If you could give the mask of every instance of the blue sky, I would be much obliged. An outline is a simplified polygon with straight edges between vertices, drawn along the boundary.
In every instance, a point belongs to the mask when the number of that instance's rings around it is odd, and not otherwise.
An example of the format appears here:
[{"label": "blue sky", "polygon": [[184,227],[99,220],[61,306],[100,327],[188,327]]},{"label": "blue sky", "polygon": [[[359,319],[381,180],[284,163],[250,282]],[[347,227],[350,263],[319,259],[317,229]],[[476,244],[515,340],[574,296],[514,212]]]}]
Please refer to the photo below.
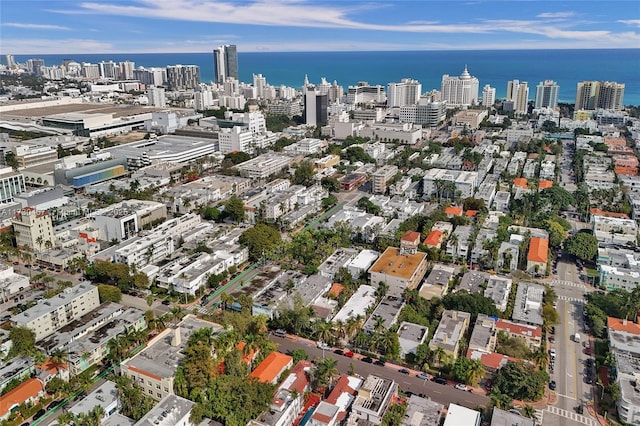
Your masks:
[{"label": "blue sky", "polygon": [[5,54],[207,52],[220,44],[236,44],[241,52],[270,51],[447,50],[486,49],[640,48],[640,1],[620,1],[469,1],[451,0],[447,1],[407,0],[321,2],[293,0],[249,0],[241,1],[185,0],[56,1],[2,0],[0,7],[0,52]]}]

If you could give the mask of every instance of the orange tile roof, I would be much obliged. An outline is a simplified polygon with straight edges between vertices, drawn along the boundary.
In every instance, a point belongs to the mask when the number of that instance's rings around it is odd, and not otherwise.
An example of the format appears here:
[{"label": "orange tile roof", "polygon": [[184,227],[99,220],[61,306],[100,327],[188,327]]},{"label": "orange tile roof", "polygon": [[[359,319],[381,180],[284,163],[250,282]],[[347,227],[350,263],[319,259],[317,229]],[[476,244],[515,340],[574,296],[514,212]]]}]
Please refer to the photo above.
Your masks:
[{"label": "orange tile roof", "polygon": [[38,396],[45,389],[41,381],[35,378],[31,378],[10,391],[1,397],[0,398],[0,418],[6,415],[13,407]]},{"label": "orange tile roof", "polygon": [[501,319],[499,319],[495,325],[497,329],[501,330],[505,330],[513,334],[518,334],[525,337],[542,338],[542,328],[538,326],[525,325],[512,322]]},{"label": "orange tile roof", "polygon": [[554,181],[541,179],[539,182],[539,189],[545,189],[550,188],[553,186],[553,182]]},{"label": "orange tile roof", "polygon": [[492,353],[486,353],[481,355],[480,360],[483,365],[491,369],[497,370],[505,365],[509,361],[515,362],[519,361],[519,359],[498,353]]},{"label": "orange tile roof", "polygon": [[430,232],[426,239],[425,238],[424,244],[428,246],[437,246],[442,243],[441,237],[442,239],[443,232],[438,230],[435,230]]},{"label": "orange tile roof", "polygon": [[448,206],[450,207],[446,207],[445,212],[447,215],[461,216],[463,211],[462,207],[452,206]]},{"label": "orange tile roof", "polygon": [[629,219],[629,215],[622,213],[605,211],[597,208],[591,208],[590,210],[590,214],[592,215],[596,215],[609,217],[618,218]]},{"label": "orange tile roof", "polygon": [[608,328],[614,331],[619,331],[626,332],[631,334],[640,335],[640,324],[635,323],[635,322],[617,318],[613,317],[608,317],[607,322]]},{"label": "orange tile roof", "polygon": [[390,276],[405,279],[410,279],[423,264],[426,260],[426,253],[417,251],[415,254],[405,254],[401,255],[399,249],[394,247],[388,247],[379,258],[372,266],[369,270],[369,273],[384,273]]},{"label": "orange tile roof", "polygon": [[52,361],[51,358],[47,358],[47,360],[43,364],[35,366],[41,370],[46,371],[53,375],[57,373],[60,369],[64,369],[68,368],[66,363],[62,363],[58,364],[58,363]]},{"label": "orange tile roof", "polygon": [[[292,377],[293,380],[288,384],[287,389],[291,391],[295,390],[301,395],[303,395],[307,389],[309,382],[308,371],[314,366],[311,362],[304,360],[300,360],[292,369],[290,375],[295,375],[295,378]],[[286,379],[285,382],[289,382]]]},{"label": "orange tile roof", "polygon": [[474,217],[478,214],[478,210],[468,210],[465,212],[465,216],[470,217]]},{"label": "orange tile roof", "polygon": [[330,289],[328,294],[332,297],[338,297],[340,293],[344,290],[344,286],[342,284],[338,283],[334,283]]},{"label": "orange tile roof", "polygon": [[548,239],[536,237],[532,237],[530,241],[529,249],[527,257],[527,261],[546,263],[548,259]]},{"label": "orange tile roof", "polygon": [[514,181],[513,185],[521,188],[526,189],[528,188],[527,183],[527,179],[525,178],[515,178]]},{"label": "orange tile roof", "polygon": [[401,238],[402,241],[406,241],[413,242],[416,240],[419,240],[421,236],[419,232],[413,231],[406,231],[404,235]]},{"label": "orange tile roof", "polygon": [[615,166],[614,169],[615,174],[620,175],[638,176],[638,171],[637,167],[623,166]]},{"label": "orange tile roof", "polygon": [[291,356],[277,352],[272,352],[251,372],[250,376],[256,378],[260,381],[266,383],[275,383],[281,373],[292,363],[293,359]]}]

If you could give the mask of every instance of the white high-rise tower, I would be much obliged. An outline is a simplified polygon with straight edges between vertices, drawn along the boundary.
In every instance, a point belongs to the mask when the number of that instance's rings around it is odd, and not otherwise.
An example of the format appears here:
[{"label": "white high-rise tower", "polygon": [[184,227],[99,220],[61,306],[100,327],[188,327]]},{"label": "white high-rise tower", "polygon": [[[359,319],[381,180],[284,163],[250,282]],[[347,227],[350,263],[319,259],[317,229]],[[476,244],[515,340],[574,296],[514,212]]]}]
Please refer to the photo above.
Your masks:
[{"label": "white high-rise tower", "polygon": [[460,107],[467,107],[477,104],[478,98],[479,82],[477,78],[470,75],[466,66],[460,77],[452,77],[446,74],[442,78],[441,91],[443,100],[447,101],[447,106]]},{"label": "white high-rise tower", "polygon": [[487,85],[484,86],[482,94],[482,105],[488,108],[492,106],[495,103],[496,89],[487,84]]}]

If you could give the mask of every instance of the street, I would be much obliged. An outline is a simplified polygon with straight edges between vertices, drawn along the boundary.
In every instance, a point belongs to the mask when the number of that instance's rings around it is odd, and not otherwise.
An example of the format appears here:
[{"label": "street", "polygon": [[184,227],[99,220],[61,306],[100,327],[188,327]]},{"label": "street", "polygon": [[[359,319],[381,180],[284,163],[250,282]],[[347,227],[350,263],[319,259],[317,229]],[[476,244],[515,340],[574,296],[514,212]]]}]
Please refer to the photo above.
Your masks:
[{"label": "street", "polygon": [[408,391],[418,394],[422,394],[447,407],[451,402],[474,409],[480,406],[484,406],[489,402],[489,398],[483,395],[455,389],[452,383],[444,386],[431,381],[415,378],[416,372],[412,372],[409,376],[398,371],[401,367],[388,363],[384,367],[366,363],[358,359],[344,356],[335,354],[331,351],[318,349],[313,342],[293,337],[279,338],[271,334],[270,339],[279,345],[278,350],[283,353],[291,352],[296,349],[303,349],[309,356],[309,360],[331,357],[337,360],[337,368],[340,373],[349,373],[353,364],[353,370],[358,374],[366,378],[369,373],[394,380],[402,391]]},{"label": "street", "polygon": [[[586,409],[580,421],[573,419],[577,406],[592,399],[592,385],[586,384],[585,377],[586,359],[590,357],[584,353],[583,341],[590,339],[583,320],[583,308],[586,301],[584,297],[585,293],[593,290],[582,282],[573,258],[564,257],[558,260],[556,279],[550,282],[558,297],[557,306],[560,322],[556,327],[555,342],[551,347],[555,349],[557,353],[554,372],[550,377],[557,382],[557,403],[548,410],[559,420],[553,424],[563,425],[590,424],[594,420],[587,416]],[[573,341],[577,332],[580,336],[580,342]]]}]

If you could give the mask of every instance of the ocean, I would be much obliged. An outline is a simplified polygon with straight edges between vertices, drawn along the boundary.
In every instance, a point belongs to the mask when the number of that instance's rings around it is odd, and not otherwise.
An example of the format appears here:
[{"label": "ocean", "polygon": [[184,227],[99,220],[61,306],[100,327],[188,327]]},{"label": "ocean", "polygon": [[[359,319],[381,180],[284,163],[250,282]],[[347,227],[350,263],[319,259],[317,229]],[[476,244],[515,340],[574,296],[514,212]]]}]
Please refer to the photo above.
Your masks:
[{"label": "ocean", "polygon": [[[507,81],[515,79],[529,83],[529,99],[534,100],[537,83],[546,80],[554,80],[560,85],[559,96],[561,102],[575,103],[577,82],[585,80],[613,81],[625,84],[624,104],[640,106],[640,49],[598,49],[594,50],[504,50],[482,51],[404,51],[364,52],[278,52],[238,53],[240,80],[249,83],[253,81],[252,74],[261,74],[266,77],[268,83],[277,86],[282,84],[293,87],[301,87],[306,73],[310,82],[318,84],[323,76],[330,82],[336,81],[345,88],[360,81],[384,85],[405,78],[412,78],[421,81],[423,92],[439,88],[443,74],[460,75],[466,65],[470,74],[479,79],[481,96],[482,87],[487,83],[496,89],[496,98],[505,98]],[[200,66],[202,82],[211,82],[214,77],[212,53],[114,54],[104,54],[32,55],[16,55],[16,60],[21,63],[32,57],[44,58],[46,65],[58,65],[67,58],[80,62],[121,61],[134,61],[136,66],[157,67],[179,64]]]}]

